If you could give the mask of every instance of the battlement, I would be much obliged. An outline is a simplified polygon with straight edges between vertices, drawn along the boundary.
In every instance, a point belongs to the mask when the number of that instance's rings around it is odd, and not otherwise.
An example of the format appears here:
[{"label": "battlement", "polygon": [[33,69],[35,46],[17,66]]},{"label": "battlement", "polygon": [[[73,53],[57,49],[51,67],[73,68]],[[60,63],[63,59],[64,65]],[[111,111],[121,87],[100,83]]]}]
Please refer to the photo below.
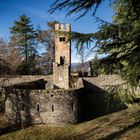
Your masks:
[{"label": "battlement", "polygon": [[55,30],[66,31],[70,31],[71,29],[70,24],[64,23],[56,23],[55,26]]}]

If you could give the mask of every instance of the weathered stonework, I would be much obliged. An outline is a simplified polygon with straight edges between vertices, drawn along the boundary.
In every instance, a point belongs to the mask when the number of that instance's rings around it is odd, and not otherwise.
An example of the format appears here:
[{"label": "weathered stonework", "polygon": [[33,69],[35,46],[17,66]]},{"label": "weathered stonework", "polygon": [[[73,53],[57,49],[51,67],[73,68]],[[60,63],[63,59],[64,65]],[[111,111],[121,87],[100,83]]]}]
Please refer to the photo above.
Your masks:
[{"label": "weathered stonework", "polygon": [[[23,123],[40,124],[41,123],[54,125],[67,124],[74,124],[80,122],[85,121],[113,112],[126,108],[126,105],[119,100],[113,98],[109,98],[106,95],[106,87],[111,87],[117,85],[123,85],[124,81],[120,77],[116,75],[104,75],[97,77],[84,77],[79,79],[75,85],[74,89],[50,89],[51,84],[46,86],[46,88],[39,90],[37,86],[31,87],[33,86],[27,88],[26,83],[22,85],[21,82],[23,77],[19,78],[18,76],[19,85],[16,84],[16,89],[9,89],[6,103],[5,112],[9,119],[15,123],[19,123],[21,119]],[[28,81],[32,81],[35,77],[30,76],[31,80],[30,80],[28,76]],[[10,79],[10,81],[16,80],[14,76],[14,80]],[[41,75],[41,79],[44,78]],[[49,81],[46,83],[52,83]],[[110,100],[107,102],[108,98]],[[40,80],[39,76],[38,79]],[[52,79],[47,79],[50,80]]]},{"label": "weathered stonework", "polygon": [[21,90],[16,89],[13,93],[9,94],[6,103],[6,114],[10,121],[14,123],[21,123],[20,121],[21,119],[23,123],[40,124],[44,123],[45,124],[56,124],[54,125],[63,124],[73,124],[77,123],[78,119],[78,90],[61,90],[63,89],[55,90]]},{"label": "weathered stonework", "polygon": [[[70,24],[62,24],[56,23],[55,26],[56,33],[58,31],[55,35],[55,61],[53,65],[53,80],[54,88],[60,88],[69,89],[70,77],[70,72],[71,56],[71,44],[69,40],[68,39],[68,35],[67,35],[63,33],[65,32],[69,32],[71,31],[70,26]],[[61,32],[64,32],[62,33],[58,33]]]},{"label": "weathered stonework", "polygon": [[[71,53],[71,43],[68,39],[68,35],[66,33],[71,31],[69,24],[63,24],[55,23],[55,30],[56,31],[55,38],[55,61],[53,65],[53,76],[30,76],[0,77],[0,83],[5,86],[5,90],[7,97],[5,105],[5,113],[9,120],[14,123],[24,124],[49,124],[53,125],[68,124],[73,124],[84,121],[116,111],[126,108],[126,107],[119,99],[109,98],[109,102],[107,102],[108,99],[106,95],[106,87],[111,86],[119,85],[123,85],[124,81],[120,77],[116,75],[104,75],[97,77],[85,77],[74,80],[70,75]],[[70,87],[70,83],[73,88],[72,90]]]}]

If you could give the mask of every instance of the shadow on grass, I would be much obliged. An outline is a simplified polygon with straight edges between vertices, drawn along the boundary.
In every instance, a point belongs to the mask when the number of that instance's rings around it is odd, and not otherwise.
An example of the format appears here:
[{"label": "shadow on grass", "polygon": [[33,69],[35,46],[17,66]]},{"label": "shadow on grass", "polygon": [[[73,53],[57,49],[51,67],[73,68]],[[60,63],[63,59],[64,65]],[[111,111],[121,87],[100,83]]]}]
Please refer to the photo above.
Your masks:
[{"label": "shadow on grass", "polygon": [[81,121],[79,121],[80,123],[85,121],[89,121],[98,117],[106,115],[111,113],[120,111],[124,109],[127,109],[127,107],[118,97],[117,99],[113,93],[111,94],[108,93],[103,89],[89,82],[90,81],[83,80],[84,87],[79,95],[80,112],[81,114],[79,116]]},{"label": "shadow on grass", "polygon": [[111,140],[119,138],[120,136],[124,134],[128,131],[137,127],[140,126],[140,121],[137,122],[133,124],[134,125],[129,126],[118,132],[116,132],[107,136],[104,138],[98,139],[101,140]]},{"label": "shadow on grass", "polygon": [[0,128],[0,135],[3,135],[8,133],[13,132],[17,130],[20,130],[22,128],[18,125],[11,125],[9,126],[4,128]]}]

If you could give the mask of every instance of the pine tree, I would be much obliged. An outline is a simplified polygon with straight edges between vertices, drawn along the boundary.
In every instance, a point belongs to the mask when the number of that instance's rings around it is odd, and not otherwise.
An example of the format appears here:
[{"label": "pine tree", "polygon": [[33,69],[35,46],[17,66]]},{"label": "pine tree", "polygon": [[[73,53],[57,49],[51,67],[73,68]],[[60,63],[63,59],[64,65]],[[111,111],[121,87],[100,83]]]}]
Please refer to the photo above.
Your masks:
[{"label": "pine tree", "polygon": [[19,50],[20,55],[23,56],[25,63],[27,63],[28,62],[30,57],[32,57],[33,54],[34,56],[35,51],[36,51],[34,46],[33,46],[35,42],[34,41],[36,32],[35,34],[35,32],[32,24],[29,23],[31,23],[30,18],[29,18],[25,15],[23,15],[19,17],[19,21],[15,21],[14,24],[14,25],[11,29],[11,41]]},{"label": "pine tree", "polygon": [[128,80],[131,84],[136,85],[136,83],[139,83],[140,75],[140,67],[139,69],[140,61],[140,39],[139,41],[140,35],[140,1],[138,0],[113,0],[110,2],[115,2],[115,14],[113,23],[108,23],[99,18],[95,16],[95,13],[99,5],[102,4],[102,0],[82,0],[84,1],[77,0],[73,0],[69,1],[65,0],[56,0],[53,4],[50,11],[53,12],[57,10],[57,9],[61,10],[67,8],[68,10],[68,15],[72,14],[73,13],[79,13],[83,12],[80,16],[80,17],[86,15],[88,11],[89,12],[93,12],[93,16],[99,20],[101,21],[102,25],[99,31],[95,33],[91,33],[85,34],[73,32],[71,36],[72,38],[76,43],[77,47],[82,46],[78,44],[82,44],[87,43],[87,48],[89,44],[89,42],[96,42],[96,44],[94,48],[97,48],[99,52],[103,54],[107,54],[107,57],[102,60],[102,64],[103,62],[105,67],[106,66],[113,65],[109,67],[111,67],[115,68],[115,72],[119,73]]}]

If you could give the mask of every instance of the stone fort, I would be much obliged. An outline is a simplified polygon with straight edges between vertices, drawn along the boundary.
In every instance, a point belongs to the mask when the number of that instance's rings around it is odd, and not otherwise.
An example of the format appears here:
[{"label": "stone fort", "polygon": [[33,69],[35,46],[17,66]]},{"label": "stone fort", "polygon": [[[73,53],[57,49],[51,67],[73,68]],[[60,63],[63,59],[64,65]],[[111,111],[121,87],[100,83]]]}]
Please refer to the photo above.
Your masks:
[{"label": "stone fort", "polygon": [[[115,75],[104,75],[97,77],[86,77],[78,78],[72,81],[71,74],[70,70],[71,62],[71,43],[67,35],[55,33],[55,61],[53,64],[53,76],[25,76],[7,77],[5,92],[7,93],[7,99],[5,105],[5,113],[8,118],[10,122],[17,123],[40,124],[53,124],[57,125],[64,124],[75,124],[84,121],[112,112],[119,110],[126,107],[126,106],[122,104],[115,100],[110,101],[110,110],[107,102],[106,104],[106,99],[105,90],[107,86],[111,86],[120,85],[124,83],[119,76]],[[55,23],[55,31],[70,32],[71,30],[70,24],[65,24]],[[71,85],[70,83],[74,83]]]}]

